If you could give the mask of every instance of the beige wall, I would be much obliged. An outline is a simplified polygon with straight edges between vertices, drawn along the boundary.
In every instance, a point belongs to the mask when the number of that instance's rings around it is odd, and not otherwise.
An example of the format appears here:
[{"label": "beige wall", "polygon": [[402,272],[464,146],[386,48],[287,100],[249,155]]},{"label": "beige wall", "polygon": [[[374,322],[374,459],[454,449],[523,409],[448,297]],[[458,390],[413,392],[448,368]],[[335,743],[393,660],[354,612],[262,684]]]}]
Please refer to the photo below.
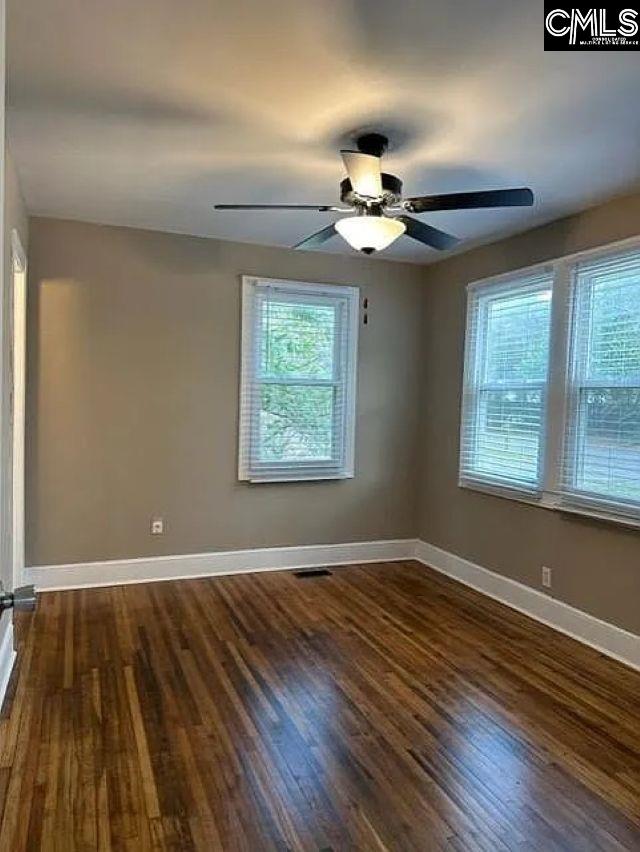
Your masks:
[{"label": "beige wall", "polygon": [[[27,563],[32,565],[254,547],[352,541],[413,536],[417,522],[417,480],[415,466],[421,360],[420,314],[423,270],[411,265],[309,252],[299,252],[149,232],[35,218],[30,222],[27,439]],[[369,324],[360,328],[355,480],[324,483],[253,485],[236,481],[241,273],[361,286],[370,303]],[[165,537],[149,536],[149,519],[157,513],[166,517]]]},{"label": "beige wall", "polygon": [[465,285],[470,281],[640,234],[640,195],[619,200],[432,266],[426,272],[424,308],[425,372],[421,434],[422,480],[419,532],[422,539],[538,589],[542,564],[553,567],[553,595],[577,607],[640,634],[640,533],[587,520],[577,520],[562,514],[458,488],[457,473],[461,384],[462,380],[465,310]]},{"label": "beige wall", "polygon": [[[617,201],[426,268],[393,263],[261,247],[44,219],[31,219],[30,245],[27,468],[27,562],[34,565],[222,549],[418,536],[427,541],[539,589],[541,564],[554,568],[554,596],[615,624],[640,633],[640,533],[457,488],[457,464],[466,282],[640,233],[640,195]],[[351,481],[316,484],[250,485],[236,481],[240,273],[361,285],[371,304],[370,325],[361,328],[357,441],[357,477]],[[152,538],[147,530],[153,514],[163,514],[168,529],[164,538]]]}]

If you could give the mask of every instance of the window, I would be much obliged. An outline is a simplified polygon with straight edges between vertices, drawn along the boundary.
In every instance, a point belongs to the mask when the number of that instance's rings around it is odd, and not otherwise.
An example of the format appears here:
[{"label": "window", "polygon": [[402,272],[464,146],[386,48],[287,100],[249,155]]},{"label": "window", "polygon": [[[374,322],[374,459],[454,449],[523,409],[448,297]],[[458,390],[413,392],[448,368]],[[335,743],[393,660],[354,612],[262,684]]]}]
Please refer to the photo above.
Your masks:
[{"label": "window", "polygon": [[359,296],[357,288],[270,280],[245,277],[243,281],[243,328],[240,427],[239,478],[253,482],[347,478],[353,476],[356,364]]},{"label": "window", "polygon": [[542,505],[640,524],[640,249],[624,247],[585,253],[541,267],[469,286],[460,457],[460,485],[538,502]]},{"label": "window", "polygon": [[468,336],[468,367],[462,429],[461,480],[482,481],[534,491],[540,488],[544,440],[544,416],[548,367],[551,288],[551,274],[545,273],[507,281],[496,287],[477,288],[470,293]]},{"label": "window", "polygon": [[573,313],[568,388],[568,415],[562,477],[562,491],[579,502],[607,506],[620,513],[633,512],[640,504],[640,251],[628,255],[581,263],[574,269]]}]

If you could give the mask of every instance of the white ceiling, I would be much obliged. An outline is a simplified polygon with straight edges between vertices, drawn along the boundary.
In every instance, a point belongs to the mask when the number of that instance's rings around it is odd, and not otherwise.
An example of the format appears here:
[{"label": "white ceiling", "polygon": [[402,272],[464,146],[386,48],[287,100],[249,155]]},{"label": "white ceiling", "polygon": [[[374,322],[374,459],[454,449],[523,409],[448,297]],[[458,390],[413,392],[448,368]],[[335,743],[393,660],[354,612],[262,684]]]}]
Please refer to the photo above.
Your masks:
[{"label": "white ceiling", "polygon": [[[640,181],[640,58],[637,53],[544,53],[542,4],[520,0],[200,0],[9,0],[9,134],[28,206],[33,213],[277,245],[290,245],[329,222],[328,213],[225,213],[212,211],[213,202],[335,203],[343,170],[337,151],[358,128],[387,130],[393,143],[383,167],[404,179],[406,195],[528,185],[538,196],[534,209],[436,213],[421,218],[463,238],[467,245],[521,229],[630,190]],[[428,263],[441,255],[405,237],[383,255]],[[327,244],[328,251],[351,251],[338,236]]]}]

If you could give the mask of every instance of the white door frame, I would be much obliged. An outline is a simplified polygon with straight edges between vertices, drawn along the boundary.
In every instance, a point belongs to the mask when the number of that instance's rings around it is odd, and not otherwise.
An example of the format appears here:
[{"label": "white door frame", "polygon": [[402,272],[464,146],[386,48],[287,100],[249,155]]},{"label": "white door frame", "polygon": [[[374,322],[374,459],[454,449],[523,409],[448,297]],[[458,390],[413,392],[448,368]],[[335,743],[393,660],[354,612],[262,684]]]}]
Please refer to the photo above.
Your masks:
[{"label": "white door frame", "polygon": [[11,371],[10,383],[12,428],[12,578],[14,589],[22,584],[25,565],[25,406],[26,376],[26,312],[27,290],[27,259],[18,232],[13,228],[11,236],[13,309],[12,314],[11,355],[10,361]]}]

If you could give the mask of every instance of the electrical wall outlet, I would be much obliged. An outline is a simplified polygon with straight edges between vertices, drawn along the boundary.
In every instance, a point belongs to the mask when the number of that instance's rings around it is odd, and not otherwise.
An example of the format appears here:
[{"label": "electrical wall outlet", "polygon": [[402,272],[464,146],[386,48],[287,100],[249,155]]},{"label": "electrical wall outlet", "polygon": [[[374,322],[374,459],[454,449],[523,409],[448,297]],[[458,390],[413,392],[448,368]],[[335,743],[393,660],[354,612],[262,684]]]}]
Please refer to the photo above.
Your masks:
[{"label": "electrical wall outlet", "polygon": [[552,584],[552,569],[547,566],[542,566],[541,577],[543,587],[551,588]]},{"label": "electrical wall outlet", "polygon": [[161,517],[154,517],[151,519],[150,530],[151,535],[164,535],[164,519]]}]

